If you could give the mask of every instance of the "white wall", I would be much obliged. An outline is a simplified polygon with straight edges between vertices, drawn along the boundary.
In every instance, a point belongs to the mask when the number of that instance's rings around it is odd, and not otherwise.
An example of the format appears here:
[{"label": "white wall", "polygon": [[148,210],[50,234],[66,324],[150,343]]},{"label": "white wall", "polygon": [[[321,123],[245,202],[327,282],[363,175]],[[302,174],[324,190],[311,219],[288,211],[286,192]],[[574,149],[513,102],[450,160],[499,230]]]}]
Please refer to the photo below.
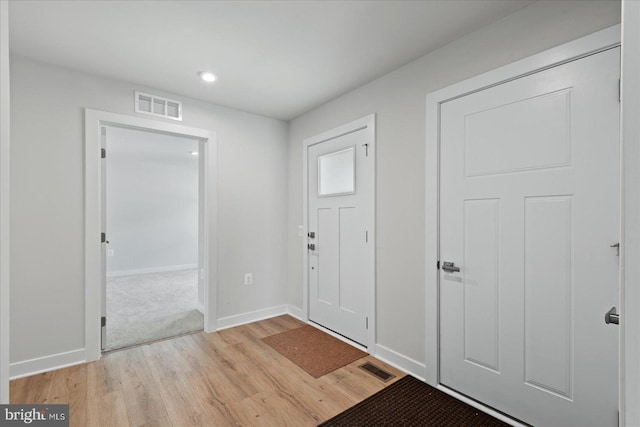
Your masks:
[{"label": "white wall", "polygon": [[0,404],[9,403],[9,270],[9,174],[10,134],[9,93],[10,89],[9,74],[8,17],[8,2],[3,0],[0,3]]},{"label": "white wall", "polygon": [[198,140],[114,127],[108,127],[107,132],[106,188],[107,200],[107,248],[113,255],[107,254],[107,276],[174,270],[184,268],[195,268],[198,264],[198,247],[199,159],[190,152],[198,152]]},{"label": "white wall", "polygon": [[[136,89],[183,101],[183,125],[217,132],[218,146],[218,254],[218,318],[224,318],[285,304],[284,285],[286,277],[287,125],[280,121],[208,104],[120,81],[110,80],[11,56],[12,157],[11,182],[11,335],[11,362],[18,363],[41,357],[46,358],[32,366],[49,364],[66,359],[65,353],[84,348],[84,290],[83,107],[133,115],[133,94]],[[244,272],[254,273],[254,285],[242,285]]]},{"label": "white wall", "polygon": [[616,1],[540,1],[468,36],[414,61],[374,81],[336,99],[290,122],[289,145],[289,242],[288,300],[290,304],[302,308],[302,238],[297,235],[297,226],[302,223],[302,140],[365,115],[376,112],[377,148],[377,184],[376,203],[377,263],[376,267],[377,329],[378,351],[418,375],[425,375],[420,366],[425,364],[425,283],[424,268],[425,246],[423,240],[426,222],[434,219],[425,217],[425,99],[427,93],[620,22],[620,4]]}]

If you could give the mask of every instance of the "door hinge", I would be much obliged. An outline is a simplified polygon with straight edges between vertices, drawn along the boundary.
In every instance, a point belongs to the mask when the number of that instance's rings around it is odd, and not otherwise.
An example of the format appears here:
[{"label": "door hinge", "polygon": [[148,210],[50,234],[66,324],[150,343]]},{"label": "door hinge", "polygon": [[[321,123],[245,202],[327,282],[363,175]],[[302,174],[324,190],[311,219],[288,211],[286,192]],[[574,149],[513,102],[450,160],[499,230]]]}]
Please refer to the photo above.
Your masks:
[{"label": "door hinge", "polygon": [[440,262],[439,259],[436,263],[437,270],[440,270]]},{"label": "door hinge", "polygon": [[621,101],[621,79],[619,79],[618,82],[618,99],[620,103]]},{"label": "door hinge", "polygon": [[365,243],[368,243],[368,230],[366,230],[365,233]]},{"label": "door hinge", "polygon": [[618,256],[620,256],[620,243],[617,243],[609,246],[612,248],[615,248],[616,250],[617,257]]},{"label": "door hinge", "polygon": [[107,317],[103,316],[101,318],[101,327],[106,327],[106,318]]},{"label": "door hinge", "polygon": [[102,159],[106,158],[106,150],[105,148],[101,148],[101,158],[104,158]]},{"label": "door hinge", "polygon": [[365,154],[367,158],[368,156],[368,145],[370,144],[366,143],[361,145],[365,147]]},{"label": "door hinge", "polygon": [[106,241],[106,233],[102,232],[101,235],[101,243],[105,243]]},{"label": "door hinge", "polygon": [[367,318],[366,316],[366,328],[368,331],[369,327],[368,316]]}]

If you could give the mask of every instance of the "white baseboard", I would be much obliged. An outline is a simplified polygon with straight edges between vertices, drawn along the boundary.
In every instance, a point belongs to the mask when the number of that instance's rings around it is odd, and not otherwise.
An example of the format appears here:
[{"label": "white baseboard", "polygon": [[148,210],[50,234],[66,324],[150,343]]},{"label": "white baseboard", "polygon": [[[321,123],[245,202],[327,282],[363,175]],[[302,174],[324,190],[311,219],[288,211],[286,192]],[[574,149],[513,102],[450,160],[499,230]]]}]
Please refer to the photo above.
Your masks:
[{"label": "white baseboard", "polygon": [[10,363],[10,379],[12,380],[38,374],[63,368],[84,363],[86,362],[86,350],[84,348],[66,352],[19,362]]},{"label": "white baseboard", "polygon": [[394,367],[423,381],[425,380],[426,374],[426,365],[405,356],[395,351],[376,343],[375,348],[375,352],[374,356],[384,362]]},{"label": "white baseboard", "polygon": [[184,265],[178,265],[159,267],[155,267],[139,269],[123,270],[119,270],[115,271],[107,272],[107,277],[117,277],[134,275],[155,273],[175,271],[189,269],[197,269],[199,265],[195,264],[188,264]]},{"label": "white baseboard", "polygon": [[[88,362],[85,348],[75,350],[19,362],[10,363],[10,379],[12,380],[55,370]],[[222,318],[217,321],[218,326],[217,330],[221,330],[278,316],[285,314],[290,314],[298,318],[297,311],[290,312],[290,307],[287,305],[282,305]]]},{"label": "white baseboard", "polygon": [[217,331],[222,330],[270,318],[285,314],[288,314],[288,305],[282,305],[250,312],[222,318],[217,320]]},{"label": "white baseboard", "polygon": [[287,308],[287,313],[292,316],[304,322],[306,322],[305,316],[303,311],[302,309],[292,305],[288,305]]}]

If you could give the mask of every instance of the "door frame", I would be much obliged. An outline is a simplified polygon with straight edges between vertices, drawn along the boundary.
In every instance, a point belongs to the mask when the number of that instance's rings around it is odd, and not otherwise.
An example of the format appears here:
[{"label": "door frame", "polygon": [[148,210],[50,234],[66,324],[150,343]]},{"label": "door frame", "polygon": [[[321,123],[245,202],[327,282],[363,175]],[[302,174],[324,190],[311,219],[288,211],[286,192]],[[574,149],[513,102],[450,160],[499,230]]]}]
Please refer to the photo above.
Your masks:
[{"label": "door frame", "polygon": [[204,142],[200,173],[204,181],[204,188],[200,188],[204,214],[203,229],[198,233],[206,236],[203,246],[204,292],[204,332],[212,332],[216,330],[217,261],[217,143],[216,132],[132,116],[90,109],[86,108],[85,113],[85,283],[85,344],[87,361],[98,360],[101,356],[101,327],[100,323],[101,307],[102,265],[104,261],[100,239],[104,209],[102,202],[101,137],[101,126],[117,127],[197,139]]},{"label": "door frame", "polygon": [[[376,193],[376,168],[375,125],[375,114],[371,114],[361,118],[303,140],[303,237],[302,241],[303,277],[303,320],[309,323],[309,282],[307,245],[309,241],[308,234],[308,151],[309,147],[347,134],[366,129],[366,134],[369,152],[372,157],[373,164],[372,171],[372,195],[370,215],[367,220],[369,227],[370,255],[373,259],[370,275],[372,281],[366,305],[367,309],[368,324],[367,341],[365,351],[374,355],[376,331],[376,277],[375,273],[376,259],[376,242],[375,219]],[[321,328],[326,332],[344,341],[344,337],[325,328]],[[355,345],[353,341],[346,341],[350,344]]]},{"label": "door frame", "polygon": [[[637,261],[640,257],[640,230],[637,220],[640,216],[640,124],[638,120],[640,113],[640,40],[640,2],[627,0],[622,0],[622,49],[621,120],[623,187],[623,229],[621,245],[622,282],[621,311],[624,315],[621,324],[621,337],[622,347],[620,397],[620,426],[640,426],[640,407],[637,403],[640,399],[640,322],[640,267]],[[631,218],[625,224],[624,218]]]},{"label": "door frame", "polygon": [[[426,366],[425,378],[427,383],[507,422],[513,423],[512,419],[508,418],[440,384],[439,361],[440,346],[439,339],[439,272],[436,264],[440,258],[439,249],[440,244],[439,227],[440,149],[440,109],[442,103],[494,86],[560,65],[602,51],[619,46],[621,42],[620,34],[621,26],[616,25],[551,49],[471,78],[428,94],[426,98],[426,195],[425,214],[426,220],[425,251],[425,268]],[[624,378],[620,377],[618,381],[623,382]],[[624,193],[621,201],[624,203]]]}]

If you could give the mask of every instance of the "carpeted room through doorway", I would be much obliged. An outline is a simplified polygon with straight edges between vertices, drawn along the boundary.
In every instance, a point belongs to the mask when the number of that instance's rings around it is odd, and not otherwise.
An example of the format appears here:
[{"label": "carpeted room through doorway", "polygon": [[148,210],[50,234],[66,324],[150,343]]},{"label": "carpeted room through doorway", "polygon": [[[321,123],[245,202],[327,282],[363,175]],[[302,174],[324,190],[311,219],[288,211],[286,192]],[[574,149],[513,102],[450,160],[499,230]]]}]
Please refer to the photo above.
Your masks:
[{"label": "carpeted room through doorway", "polygon": [[107,344],[104,351],[115,350],[201,330],[203,329],[204,318],[198,308],[198,283],[197,268],[173,271],[113,277],[107,277]]}]

